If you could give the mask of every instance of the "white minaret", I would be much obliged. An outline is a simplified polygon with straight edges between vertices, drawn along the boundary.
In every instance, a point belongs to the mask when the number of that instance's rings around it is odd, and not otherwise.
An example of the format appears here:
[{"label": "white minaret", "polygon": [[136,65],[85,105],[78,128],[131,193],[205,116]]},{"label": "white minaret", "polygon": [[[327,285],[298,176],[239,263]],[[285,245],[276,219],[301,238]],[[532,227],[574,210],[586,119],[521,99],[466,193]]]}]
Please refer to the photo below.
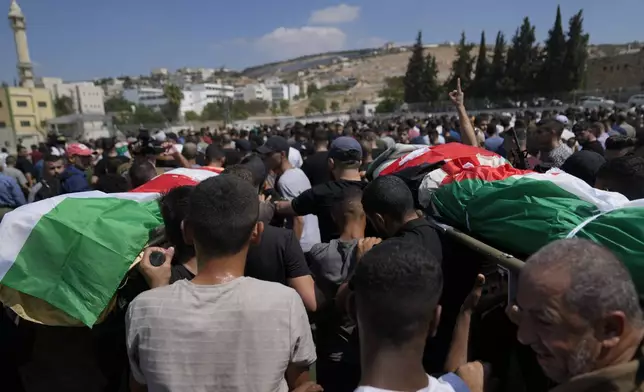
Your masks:
[{"label": "white minaret", "polygon": [[15,0],[12,0],[8,16],[12,30],[14,31],[14,37],[18,61],[17,67],[20,80],[20,86],[28,88],[34,88],[34,83],[33,66],[30,59],[26,33],[26,21],[21,9]]}]

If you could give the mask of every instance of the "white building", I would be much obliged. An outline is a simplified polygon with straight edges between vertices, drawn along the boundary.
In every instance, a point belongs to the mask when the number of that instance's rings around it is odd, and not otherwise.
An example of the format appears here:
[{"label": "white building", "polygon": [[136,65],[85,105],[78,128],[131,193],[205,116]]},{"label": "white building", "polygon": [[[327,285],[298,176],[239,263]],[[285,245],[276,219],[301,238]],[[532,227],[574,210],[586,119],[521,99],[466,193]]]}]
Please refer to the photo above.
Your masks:
[{"label": "white building", "polygon": [[[181,116],[187,112],[192,111],[200,115],[203,111],[204,107],[210,103],[234,98],[234,86],[211,83],[191,85],[186,89],[182,90],[183,98],[180,107]],[[168,102],[164,95],[163,89],[159,88],[142,87],[135,89],[124,90],[123,97],[135,104],[139,104],[154,108],[159,109]]]},{"label": "white building", "polygon": [[266,87],[270,90],[272,99],[274,101],[278,101],[285,100],[289,101],[293,100],[295,96],[300,96],[300,87],[295,84],[278,84],[276,85],[269,85]]},{"label": "white building", "polygon": [[163,89],[159,88],[145,87],[138,87],[140,88],[128,89],[123,90],[123,98],[135,104],[149,106],[147,107],[159,108],[164,105],[168,102],[164,95]]},{"label": "white building", "polygon": [[64,83],[61,78],[56,78],[42,77],[38,82],[41,86],[49,90],[53,100],[63,97],[68,97],[72,99],[74,113],[79,114],[105,114],[104,102],[105,96],[103,88],[97,86],[92,82],[84,82]]},{"label": "white building", "polygon": [[169,73],[168,69],[166,68],[156,68],[151,70],[151,76],[156,76],[167,77]]},{"label": "white building", "polygon": [[207,104],[225,100],[226,99],[234,99],[234,86],[215,83],[204,83],[190,86],[188,91],[184,91],[184,102],[182,102],[182,107],[184,107],[189,111],[193,111],[200,115]]},{"label": "white building", "polygon": [[102,86],[106,99],[112,98],[114,97],[121,96],[123,92],[124,88],[124,81],[114,78],[112,78],[108,83]]},{"label": "white building", "polygon": [[251,101],[256,100],[268,101],[272,101],[271,89],[267,88],[265,84],[249,84],[249,85],[238,87],[234,89],[234,99],[237,100]]}]

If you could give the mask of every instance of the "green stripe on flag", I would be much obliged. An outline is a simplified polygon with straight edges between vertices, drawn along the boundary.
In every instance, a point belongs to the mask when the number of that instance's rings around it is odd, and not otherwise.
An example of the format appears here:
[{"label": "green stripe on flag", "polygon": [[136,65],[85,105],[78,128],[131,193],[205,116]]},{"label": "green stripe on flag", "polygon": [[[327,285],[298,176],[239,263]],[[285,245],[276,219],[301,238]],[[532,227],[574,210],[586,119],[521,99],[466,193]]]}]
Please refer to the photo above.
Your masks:
[{"label": "green stripe on flag", "polygon": [[469,179],[444,185],[438,188],[432,196],[433,205],[445,222],[465,230],[492,245],[521,257],[531,255],[544,245],[557,239],[563,238],[586,219],[599,213],[595,205],[580,199],[575,195],[546,180],[538,180],[527,177],[510,177],[503,180],[493,181],[486,181],[478,179]]},{"label": "green stripe on flag", "polygon": [[130,266],[147,242],[150,230],[160,225],[162,221],[156,201],[143,203],[124,199],[107,197],[103,198],[67,198],[41,218],[33,229],[13,264],[0,283],[44,300],[91,327],[107,305]]}]

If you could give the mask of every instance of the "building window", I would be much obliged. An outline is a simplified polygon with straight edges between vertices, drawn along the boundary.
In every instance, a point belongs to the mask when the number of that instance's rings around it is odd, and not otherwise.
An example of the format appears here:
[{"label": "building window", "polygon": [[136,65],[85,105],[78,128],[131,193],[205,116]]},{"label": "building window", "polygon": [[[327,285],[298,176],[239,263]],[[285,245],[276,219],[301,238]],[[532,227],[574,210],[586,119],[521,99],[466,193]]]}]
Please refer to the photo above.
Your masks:
[{"label": "building window", "polygon": [[28,106],[27,101],[17,101],[16,103],[17,107],[26,107]]},{"label": "building window", "polygon": [[20,125],[23,127],[30,127],[31,125],[30,121],[20,121]]},{"label": "building window", "polygon": [[42,108],[46,108],[47,107],[47,103],[43,101],[39,101],[38,103],[38,107]]},{"label": "building window", "polygon": [[6,128],[6,123],[1,121],[0,122],[0,129],[5,128]]}]

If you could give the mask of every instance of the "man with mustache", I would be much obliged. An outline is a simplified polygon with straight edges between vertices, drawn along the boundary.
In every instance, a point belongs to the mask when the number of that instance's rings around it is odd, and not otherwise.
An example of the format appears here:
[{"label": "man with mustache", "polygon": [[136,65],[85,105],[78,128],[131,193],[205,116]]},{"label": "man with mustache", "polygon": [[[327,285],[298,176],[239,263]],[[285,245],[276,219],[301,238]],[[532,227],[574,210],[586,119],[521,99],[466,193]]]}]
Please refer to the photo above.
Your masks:
[{"label": "man with mustache", "polygon": [[518,339],[522,344],[530,345],[537,355],[537,359],[545,374],[559,385],[551,391],[557,392],[632,391],[643,390],[637,375],[644,353],[641,348],[644,335],[644,324],[635,286],[627,269],[610,251],[597,244],[581,239],[565,239],[549,244],[530,257],[520,275],[516,303],[510,310],[510,317],[518,326]]}]

